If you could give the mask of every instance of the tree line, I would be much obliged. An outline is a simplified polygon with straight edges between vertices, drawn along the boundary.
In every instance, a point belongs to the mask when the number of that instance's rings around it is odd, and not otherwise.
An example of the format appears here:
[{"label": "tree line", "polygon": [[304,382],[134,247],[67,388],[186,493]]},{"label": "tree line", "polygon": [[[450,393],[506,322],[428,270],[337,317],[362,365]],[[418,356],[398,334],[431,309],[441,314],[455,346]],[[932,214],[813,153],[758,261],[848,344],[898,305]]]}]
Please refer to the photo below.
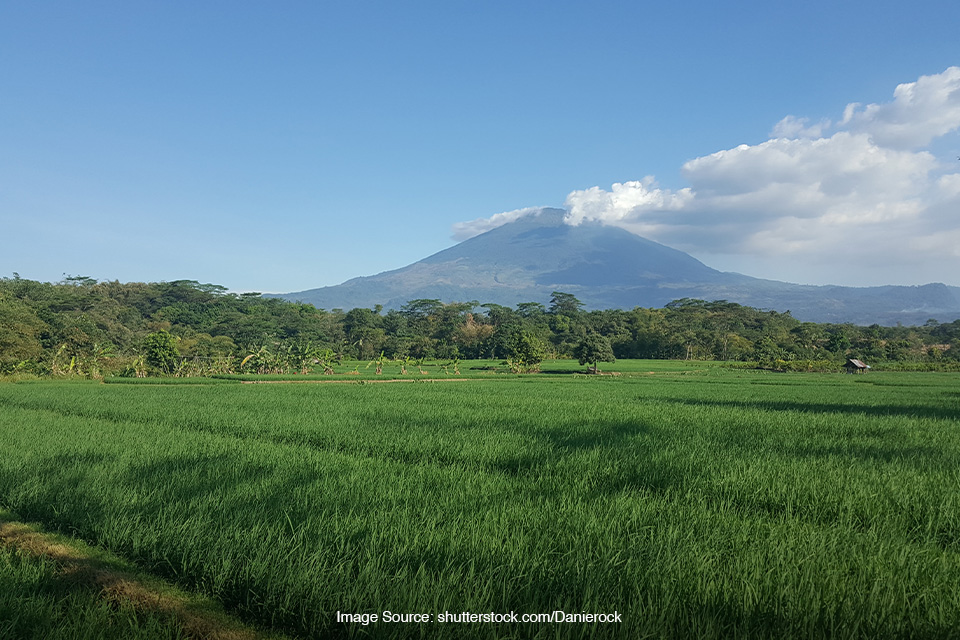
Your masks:
[{"label": "tree line", "polygon": [[534,370],[542,359],[574,357],[594,364],[615,358],[639,358],[742,361],[772,368],[809,369],[820,363],[838,363],[850,357],[876,361],[950,366],[960,360],[960,320],[942,324],[932,319],[922,326],[896,327],[801,322],[786,312],[761,310],[725,301],[679,299],[661,308],[587,310],[572,294],[555,291],[548,305],[530,301],[511,307],[477,301],[446,303],[433,299],[413,299],[399,309],[384,311],[382,307],[326,310],[253,293],[235,294],[218,285],[186,280],[152,283],[123,283],[73,275],[53,284],[13,276],[0,279],[0,372],[99,377],[106,375],[202,374],[220,371],[286,372],[305,371],[319,364],[328,370],[343,359],[374,361],[388,359],[425,360],[502,359],[518,370]]}]

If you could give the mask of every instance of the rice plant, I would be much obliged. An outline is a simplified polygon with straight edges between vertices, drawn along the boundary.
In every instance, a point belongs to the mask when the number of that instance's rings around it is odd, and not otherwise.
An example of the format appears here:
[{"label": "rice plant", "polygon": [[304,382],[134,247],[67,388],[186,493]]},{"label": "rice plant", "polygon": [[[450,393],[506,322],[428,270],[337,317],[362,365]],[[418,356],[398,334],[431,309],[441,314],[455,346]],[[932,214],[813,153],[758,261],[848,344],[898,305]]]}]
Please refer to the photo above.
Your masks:
[{"label": "rice plant", "polygon": [[[249,621],[304,637],[529,638],[756,637],[947,638],[960,629],[960,375],[946,373],[788,374],[723,369],[715,366],[617,361],[623,377],[560,375],[567,363],[545,363],[558,375],[477,377],[451,384],[239,385],[113,385],[49,382],[0,385],[0,448],[16,454],[0,457],[0,506],[120,554],[147,570],[217,599]],[[620,622],[438,621],[443,613],[545,614],[558,611],[574,614],[619,613]],[[430,622],[384,621],[384,612],[431,615]],[[368,616],[363,624],[336,612]]]}]

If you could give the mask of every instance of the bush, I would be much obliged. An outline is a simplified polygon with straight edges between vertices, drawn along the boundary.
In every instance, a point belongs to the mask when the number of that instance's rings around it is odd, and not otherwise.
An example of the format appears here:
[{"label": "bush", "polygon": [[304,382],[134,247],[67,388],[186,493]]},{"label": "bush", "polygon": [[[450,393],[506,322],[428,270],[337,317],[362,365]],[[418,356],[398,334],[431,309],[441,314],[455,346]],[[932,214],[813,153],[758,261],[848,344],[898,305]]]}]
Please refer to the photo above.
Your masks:
[{"label": "bush", "polygon": [[180,359],[180,354],[176,343],[176,339],[165,330],[147,334],[143,342],[143,351],[147,364],[163,373],[169,373],[173,371]]}]

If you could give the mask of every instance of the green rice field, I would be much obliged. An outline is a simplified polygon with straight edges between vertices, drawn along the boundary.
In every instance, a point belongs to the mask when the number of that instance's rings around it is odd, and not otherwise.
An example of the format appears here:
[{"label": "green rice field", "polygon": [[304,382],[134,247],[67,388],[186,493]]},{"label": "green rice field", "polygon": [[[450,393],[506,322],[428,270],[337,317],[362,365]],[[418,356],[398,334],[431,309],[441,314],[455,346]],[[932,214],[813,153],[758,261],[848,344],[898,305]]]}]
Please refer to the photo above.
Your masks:
[{"label": "green rice field", "polygon": [[[187,384],[108,384],[42,381],[0,384],[0,506],[25,520],[115,553],[144,571],[215,599],[244,621],[297,638],[960,638],[960,373],[781,374],[724,368],[714,363],[620,361],[606,367],[620,376],[577,376],[575,362],[544,363],[545,374],[507,375],[462,364],[463,377],[379,385],[370,372],[339,384],[242,384],[237,380]],[[442,621],[442,614],[498,614],[473,621]],[[535,618],[557,611],[582,616],[571,622]],[[391,620],[393,614],[425,614],[429,621]]]}]

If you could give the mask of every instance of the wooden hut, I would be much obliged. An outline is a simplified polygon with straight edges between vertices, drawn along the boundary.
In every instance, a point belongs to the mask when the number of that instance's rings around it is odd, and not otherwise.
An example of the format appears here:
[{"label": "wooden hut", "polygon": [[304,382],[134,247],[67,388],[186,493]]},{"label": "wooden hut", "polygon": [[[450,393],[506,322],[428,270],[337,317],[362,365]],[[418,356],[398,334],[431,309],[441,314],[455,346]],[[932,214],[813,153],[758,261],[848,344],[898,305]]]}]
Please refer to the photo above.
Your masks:
[{"label": "wooden hut", "polygon": [[870,369],[870,366],[865,364],[861,360],[852,358],[847,360],[844,366],[847,373],[856,373],[861,374],[865,372]]}]

